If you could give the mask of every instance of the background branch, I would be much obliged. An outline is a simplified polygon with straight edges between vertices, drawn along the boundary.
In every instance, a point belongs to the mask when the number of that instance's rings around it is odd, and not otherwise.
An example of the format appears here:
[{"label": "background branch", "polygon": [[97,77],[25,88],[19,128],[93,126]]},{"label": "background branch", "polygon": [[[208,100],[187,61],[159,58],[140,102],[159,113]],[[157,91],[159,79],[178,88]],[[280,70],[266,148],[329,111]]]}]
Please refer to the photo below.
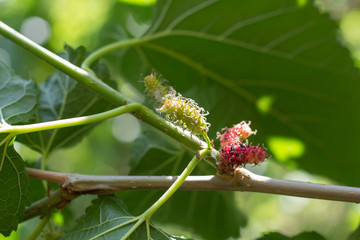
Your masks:
[{"label": "background branch", "polygon": [[[188,176],[179,189],[187,190],[226,191],[242,191],[277,194],[300,197],[360,203],[360,188],[334,185],[320,184],[277,179],[266,177],[255,174],[244,168],[237,168],[233,177],[227,176],[210,175],[198,176]],[[168,189],[178,176],[109,176],[89,175],[62,173],[27,168],[29,177],[54,182],[60,184],[60,189],[56,191],[49,196],[31,205],[26,211],[26,215],[25,219],[41,214],[41,209],[48,207],[60,206],[83,194],[109,194],[125,190],[146,189]]]}]

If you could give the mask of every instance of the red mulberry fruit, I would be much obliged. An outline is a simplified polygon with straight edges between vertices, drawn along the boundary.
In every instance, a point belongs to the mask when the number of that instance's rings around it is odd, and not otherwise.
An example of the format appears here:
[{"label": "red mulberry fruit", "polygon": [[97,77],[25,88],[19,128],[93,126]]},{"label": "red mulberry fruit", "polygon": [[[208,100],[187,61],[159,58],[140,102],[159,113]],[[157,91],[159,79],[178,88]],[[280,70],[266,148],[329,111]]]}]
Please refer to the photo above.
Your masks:
[{"label": "red mulberry fruit", "polygon": [[258,164],[264,161],[266,157],[266,153],[264,149],[259,146],[252,146],[240,144],[237,144],[233,145],[228,145],[222,148],[221,147],[220,154],[222,162],[226,164],[237,165],[255,164]]},{"label": "red mulberry fruit", "polygon": [[243,121],[242,122],[233,126],[232,128],[226,129],[224,133],[220,135],[219,133],[218,136],[220,139],[220,144],[222,148],[223,148],[228,145],[238,144],[247,139],[250,135],[255,134],[256,134],[256,131],[253,131],[250,127],[251,122],[245,123],[247,122]]}]

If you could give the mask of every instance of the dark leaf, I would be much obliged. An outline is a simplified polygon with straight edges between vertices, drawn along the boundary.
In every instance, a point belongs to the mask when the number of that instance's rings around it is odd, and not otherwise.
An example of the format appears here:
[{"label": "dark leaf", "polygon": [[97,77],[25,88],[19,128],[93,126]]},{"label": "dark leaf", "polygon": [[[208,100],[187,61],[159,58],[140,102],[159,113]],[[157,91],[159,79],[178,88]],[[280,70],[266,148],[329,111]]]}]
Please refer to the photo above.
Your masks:
[{"label": "dark leaf", "polygon": [[13,146],[8,147],[7,144],[3,144],[0,148],[1,157],[0,162],[0,233],[6,236],[10,235],[11,232],[17,229],[19,222],[23,219],[25,211],[25,207],[29,200],[29,183],[27,174],[24,168],[24,163],[20,155],[14,150]]},{"label": "dark leaf", "polygon": [[271,232],[273,233],[268,233],[264,234],[264,236],[257,239],[258,240],[325,240],[325,238],[315,232],[304,232],[300,234],[293,237],[288,237],[279,233],[275,232]]},{"label": "dark leaf", "polygon": [[[97,239],[116,240],[120,239],[128,233],[132,227],[136,224],[135,217],[129,214],[122,200],[113,196],[99,196],[99,198],[93,201],[91,206],[86,210],[86,214],[80,218],[76,226],[67,234],[62,238],[68,240],[74,239],[78,240]],[[143,223],[135,229],[128,239],[131,240],[136,240],[153,239],[160,240],[181,239],[185,239],[171,236],[160,229],[154,226],[150,223],[149,225],[150,229],[150,235],[149,237],[146,228],[146,223]]]}]

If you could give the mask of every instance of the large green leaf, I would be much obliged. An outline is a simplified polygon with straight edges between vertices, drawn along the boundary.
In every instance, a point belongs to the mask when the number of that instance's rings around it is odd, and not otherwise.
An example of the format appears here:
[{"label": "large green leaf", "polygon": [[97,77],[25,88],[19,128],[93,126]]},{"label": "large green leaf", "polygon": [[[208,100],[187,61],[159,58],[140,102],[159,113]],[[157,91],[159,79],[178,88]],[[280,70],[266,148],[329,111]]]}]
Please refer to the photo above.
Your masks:
[{"label": "large green leaf", "polygon": [[[113,196],[99,196],[99,198],[93,201],[91,206],[86,210],[86,214],[81,218],[79,220],[76,226],[67,234],[62,238],[69,240],[73,239],[77,240],[100,239],[113,240],[111,239],[117,240],[121,239],[136,223],[133,216],[129,214],[121,199]],[[150,224],[150,236],[148,236],[146,228],[146,223],[143,223],[130,235],[129,240],[135,240],[154,239],[158,240],[185,239],[171,236],[160,229]]]},{"label": "large green leaf", "polygon": [[8,66],[0,60],[0,118],[9,124],[14,124],[19,122],[24,123],[28,122],[34,116],[37,99],[38,90],[36,88],[32,80],[24,80],[18,76],[14,75]]},{"label": "large green leaf", "polygon": [[[47,79],[40,87],[40,105],[38,109],[36,122],[45,122],[54,120],[70,118],[88,115],[105,111],[109,109],[112,105],[99,95],[89,90],[70,77],[60,71],[56,71],[56,73]],[[59,129],[23,135],[18,138],[18,139],[32,148],[43,153],[47,153],[57,148],[67,146],[79,140],[94,124],[81,126]],[[68,46],[65,46],[66,53],[62,54],[63,58],[70,61],[76,65],[80,65],[86,55],[86,48],[80,47],[74,50]],[[96,64],[94,70],[103,81],[110,83],[108,71],[104,65]]]},{"label": "large green leaf", "polygon": [[[240,227],[244,226],[246,221],[243,215],[236,206],[233,193],[229,192],[193,191],[177,191],[158,211],[154,216],[154,220],[163,223],[173,223],[189,229],[208,240],[216,240],[227,239],[231,236],[238,237]],[[189,153],[173,140],[168,138],[166,135],[153,132],[145,132],[136,141],[132,151],[132,168],[129,174],[138,175],[179,175],[185,167],[192,157]],[[161,196],[163,191],[151,190],[153,191],[129,191],[120,194],[130,211],[135,214],[139,214],[145,210]],[[214,170],[207,162],[201,162],[192,173],[198,175],[205,174],[215,174]]]},{"label": "large green leaf", "polygon": [[[244,120],[251,120],[254,128],[259,130],[253,141],[262,141],[268,144],[275,158],[285,161],[291,156],[298,166],[313,173],[320,174],[350,185],[360,185],[357,171],[360,167],[360,163],[350,149],[356,149],[359,143],[360,128],[357,124],[360,120],[360,112],[356,110],[360,102],[360,78],[347,49],[339,44],[336,23],[326,14],[322,13],[308,1],[301,4],[294,0],[261,1],[257,0],[234,1],[198,0],[159,0],[155,8],[153,24],[136,48],[130,48],[123,58],[122,71],[130,80],[146,66],[158,70],[179,91],[188,97],[192,97],[210,112],[208,119],[212,125],[209,133],[212,137],[222,128]],[[286,150],[295,140],[298,150],[294,153],[287,154]],[[129,67],[128,61],[138,63]]]},{"label": "large green leaf", "polygon": [[6,236],[10,235],[12,231],[17,229],[18,224],[23,218],[25,211],[25,207],[29,199],[29,190],[28,192],[29,183],[23,160],[18,153],[14,150],[13,146],[8,147],[8,144],[3,144],[0,148],[1,157],[0,162],[2,165],[0,168],[0,233]]}]

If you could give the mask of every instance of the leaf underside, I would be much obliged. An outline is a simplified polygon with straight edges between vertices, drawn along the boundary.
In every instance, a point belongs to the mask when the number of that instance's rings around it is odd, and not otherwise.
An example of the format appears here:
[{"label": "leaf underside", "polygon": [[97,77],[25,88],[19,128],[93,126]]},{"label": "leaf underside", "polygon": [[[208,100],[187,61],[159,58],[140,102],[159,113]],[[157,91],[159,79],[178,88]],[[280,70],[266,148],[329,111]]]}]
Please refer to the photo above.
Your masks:
[{"label": "leaf underside", "polygon": [[[120,71],[136,84],[137,80],[133,76],[138,76],[145,68],[157,70],[180,92],[187,97],[192,97],[211,114],[207,117],[211,124],[210,135],[215,138],[215,133],[223,128],[244,120],[251,120],[253,128],[258,129],[258,135],[251,141],[268,143],[275,137],[298,140],[305,151],[286,159],[311,173],[320,174],[349,185],[360,185],[357,171],[360,167],[360,162],[354,160],[354,152],[347,149],[356,149],[359,143],[360,126],[356,123],[360,122],[360,112],[356,110],[360,102],[360,80],[359,75],[348,50],[339,44],[336,23],[330,19],[329,15],[322,13],[308,1],[306,5],[298,5],[298,1],[279,0],[271,1],[250,0],[242,1],[162,0],[157,3],[154,13],[153,23],[138,46],[129,49],[123,58]],[[270,152],[275,149],[270,145]],[[127,62],[136,63],[130,66]],[[338,174],[344,171],[348,174]]]},{"label": "leaf underside", "polygon": [[29,198],[29,190],[28,192],[29,183],[24,163],[22,159],[18,153],[14,150],[13,146],[8,147],[5,144],[0,147],[1,156],[3,156],[2,161],[3,162],[2,167],[0,171],[0,233],[7,237],[11,232],[17,229],[18,223],[23,219],[25,211],[25,207],[28,202]]},{"label": "leaf underside", "polygon": [[[56,73],[48,78],[40,87],[40,102],[36,116],[36,122],[44,122],[89,115],[109,110],[113,105],[104,99],[99,95],[91,91],[76,81],[60,71],[56,71]],[[79,126],[46,131],[22,135],[17,139],[40,153],[46,154],[58,148],[66,147],[79,141],[84,134],[92,128],[94,124]],[[86,50],[82,47],[72,50],[69,46],[65,46],[66,53],[61,56],[76,65],[80,65],[86,55]],[[95,63],[94,70],[101,79],[108,84],[112,84],[109,78],[109,74],[107,68],[103,65]]]},{"label": "leaf underside", "polygon": [[[114,196],[99,196],[99,198],[93,201],[91,206],[86,210],[86,214],[80,219],[75,227],[67,234],[62,238],[68,240],[74,239],[79,240],[97,239],[116,240],[121,239],[135,224],[134,220],[135,218],[129,214],[121,199]],[[143,223],[130,235],[129,240],[136,240],[153,239],[160,240],[181,239],[185,239],[171,236],[160,229],[150,224],[150,236],[148,236],[145,223]]]},{"label": "leaf underside", "polygon": [[25,80],[13,74],[10,68],[4,63],[0,59],[0,116],[1,120],[9,124],[24,123],[28,122],[32,118],[34,117],[37,100],[38,91],[35,86],[32,80]]}]

